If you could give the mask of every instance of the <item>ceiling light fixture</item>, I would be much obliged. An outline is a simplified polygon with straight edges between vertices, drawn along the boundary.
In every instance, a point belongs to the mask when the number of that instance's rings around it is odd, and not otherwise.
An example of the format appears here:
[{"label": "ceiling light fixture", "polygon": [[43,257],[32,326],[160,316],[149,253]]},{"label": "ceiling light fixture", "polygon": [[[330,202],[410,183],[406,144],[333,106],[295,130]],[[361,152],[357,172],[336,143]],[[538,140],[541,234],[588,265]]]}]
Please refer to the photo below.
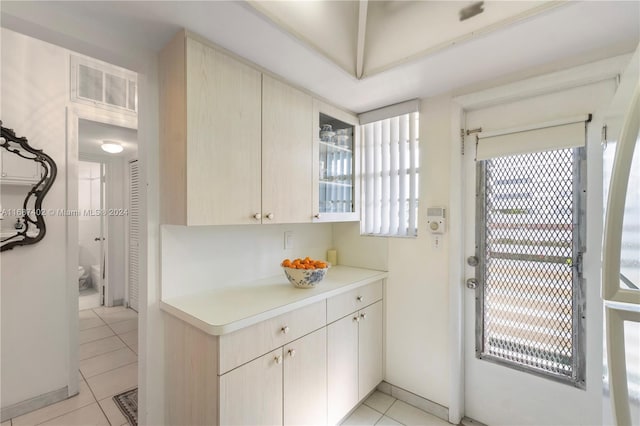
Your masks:
[{"label": "ceiling light fixture", "polygon": [[115,154],[122,152],[124,148],[123,147],[120,143],[115,142],[111,141],[103,141],[102,145],[101,146],[102,150],[108,153]]}]

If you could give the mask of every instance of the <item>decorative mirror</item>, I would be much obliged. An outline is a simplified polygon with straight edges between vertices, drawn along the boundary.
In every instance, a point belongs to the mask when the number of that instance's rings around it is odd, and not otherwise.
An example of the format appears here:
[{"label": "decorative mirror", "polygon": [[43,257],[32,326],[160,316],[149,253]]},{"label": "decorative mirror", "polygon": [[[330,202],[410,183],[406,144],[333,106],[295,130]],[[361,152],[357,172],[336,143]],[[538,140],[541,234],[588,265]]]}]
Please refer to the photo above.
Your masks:
[{"label": "decorative mirror", "polygon": [[2,192],[2,205],[0,209],[0,221],[1,241],[0,251],[10,250],[17,246],[35,244],[44,238],[46,232],[45,217],[49,211],[43,210],[42,205],[43,200],[50,189],[57,175],[57,168],[53,159],[42,151],[31,147],[26,137],[16,137],[15,132],[11,129],[3,127],[0,120],[1,133],[0,138],[0,145],[3,149],[0,152],[2,171],[0,181]]}]

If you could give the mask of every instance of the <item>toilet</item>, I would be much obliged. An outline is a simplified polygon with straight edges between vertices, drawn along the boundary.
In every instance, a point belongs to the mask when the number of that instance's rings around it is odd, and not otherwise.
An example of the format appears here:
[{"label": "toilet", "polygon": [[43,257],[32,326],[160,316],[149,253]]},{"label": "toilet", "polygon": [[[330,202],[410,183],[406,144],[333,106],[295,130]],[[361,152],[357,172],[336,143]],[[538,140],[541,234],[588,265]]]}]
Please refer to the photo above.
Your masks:
[{"label": "toilet", "polygon": [[88,274],[84,268],[85,267],[79,266],[78,265],[78,270],[79,290],[87,289],[88,285],[87,281],[88,275]]},{"label": "toilet", "polygon": [[97,288],[99,288],[98,287],[100,283],[100,265],[91,265],[91,273],[90,271],[91,279],[91,285]]}]

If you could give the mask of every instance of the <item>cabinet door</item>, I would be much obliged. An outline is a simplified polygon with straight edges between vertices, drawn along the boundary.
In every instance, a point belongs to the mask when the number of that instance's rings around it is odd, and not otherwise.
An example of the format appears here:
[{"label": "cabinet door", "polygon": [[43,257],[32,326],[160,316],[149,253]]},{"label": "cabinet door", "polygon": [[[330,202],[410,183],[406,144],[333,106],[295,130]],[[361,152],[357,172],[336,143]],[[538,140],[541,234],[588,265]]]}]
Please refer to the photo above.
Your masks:
[{"label": "cabinet door", "polygon": [[186,172],[187,176],[187,225],[241,224],[261,223],[253,217],[261,208],[261,73],[221,52],[188,38],[187,43],[187,156]]},{"label": "cabinet door", "polygon": [[322,328],[310,334],[286,345],[284,351],[284,425],[326,425],[327,407],[327,335],[326,328]]},{"label": "cabinet door", "polygon": [[357,117],[322,102],[314,99],[313,104],[313,184],[312,188],[313,206],[313,222],[354,221],[359,221],[359,165],[358,156],[359,126]]},{"label": "cabinet door", "polygon": [[327,350],[328,358],[327,362],[328,404],[328,425],[335,425],[359,402],[358,393],[358,314],[354,313],[327,326]]},{"label": "cabinet door", "polygon": [[312,186],[312,98],[304,93],[266,75],[263,76],[262,154],[262,203],[263,223],[302,223],[311,222],[312,198],[311,190]]},{"label": "cabinet door", "polygon": [[365,308],[360,311],[359,333],[359,390],[358,399],[362,399],[382,381],[383,377],[383,319],[382,300]]},{"label": "cabinet door", "polygon": [[0,154],[2,170],[1,176],[3,180],[30,183],[36,183],[40,178],[40,164],[34,161],[25,159],[16,154],[10,153],[2,149],[2,153]]},{"label": "cabinet door", "polygon": [[282,424],[283,385],[282,380],[282,347],[221,376],[220,377],[220,425],[275,425]]}]

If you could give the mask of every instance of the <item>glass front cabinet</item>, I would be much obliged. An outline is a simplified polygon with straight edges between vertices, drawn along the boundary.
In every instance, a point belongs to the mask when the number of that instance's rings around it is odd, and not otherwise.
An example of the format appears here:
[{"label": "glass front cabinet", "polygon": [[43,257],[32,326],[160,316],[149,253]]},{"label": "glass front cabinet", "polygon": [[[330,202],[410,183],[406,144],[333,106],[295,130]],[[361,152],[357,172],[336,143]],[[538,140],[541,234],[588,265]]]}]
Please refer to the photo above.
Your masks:
[{"label": "glass front cabinet", "polygon": [[348,113],[314,99],[314,115],[313,186],[313,222],[320,222],[359,221],[359,154],[358,150],[359,134],[358,118],[354,115]]}]

